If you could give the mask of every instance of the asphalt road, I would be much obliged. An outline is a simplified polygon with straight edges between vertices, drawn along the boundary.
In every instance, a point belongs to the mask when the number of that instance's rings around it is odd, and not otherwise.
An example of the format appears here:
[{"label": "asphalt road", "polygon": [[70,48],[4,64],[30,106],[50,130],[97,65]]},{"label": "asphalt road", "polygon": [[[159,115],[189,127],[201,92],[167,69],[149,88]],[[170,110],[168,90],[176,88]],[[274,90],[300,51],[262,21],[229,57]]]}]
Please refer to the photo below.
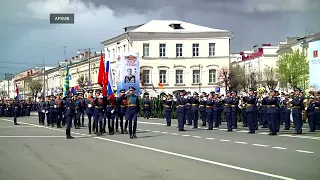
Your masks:
[{"label": "asphalt road", "polygon": [[0,180],[85,180],[89,179],[96,180],[104,179],[121,180],[125,179],[138,180],[192,180],[196,179],[203,180],[211,179],[224,180],[236,179],[251,180],[277,179],[290,180],[294,179],[305,180],[320,180],[320,132],[303,134],[299,136],[292,135],[293,130],[283,131],[277,136],[266,136],[267,129],[261,129],[255,134],[247,134],[247,129],[242,127],[233,132],[225,132],[225,125],[216,130],[208,131],[203,128],[194,130],[187,126],[185,132],[179,132],[174,124],[172,127],[165,127],[163,119],[139,119],[137,139],[130,140],[128,135],[116,134],[112,136],[108,135],[99,137],[87,135],[87,128],[73,131],[74,140],[65,140],[65,130],[37,125],[37,116],[32,116],[18,119],[20,126],[14,126],[11,118],[0,118]]}]

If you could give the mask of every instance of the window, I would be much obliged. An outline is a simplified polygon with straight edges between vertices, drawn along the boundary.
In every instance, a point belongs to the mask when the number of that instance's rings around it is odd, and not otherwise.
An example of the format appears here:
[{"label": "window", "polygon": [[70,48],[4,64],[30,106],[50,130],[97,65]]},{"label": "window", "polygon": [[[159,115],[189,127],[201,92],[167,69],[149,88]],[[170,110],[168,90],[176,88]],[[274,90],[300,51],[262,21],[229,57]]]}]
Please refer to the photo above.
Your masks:
[{"label": "window", "polygon": [[108,55],[108,58],[110,58],[110,53],[111,55],[110,50],[107,51]]},{"label": "window", "polygon": [[209,72],[209,83],[216,83],[216,70],[214,69],[210,69]]},{"label": "window", "polygon": [[183,70],[176,70],[176,84],[183,84],[183,77],[184,73],[183,75]]},{"label": "window", "polygon": [[181,44],[176,44],[176,56],[178,57],[182,57],[183,53],[182,55],[183,48],[183,45]]},{"label": "window", "polygon": [[167,78],[166,80],[167,75],[167,71],[165,70],[160,70],[159,73],[159,82],[162,84],[167,84]]},{"label": "window", "polygon": [[200,82],[200,70],[193,70],[193,84],[199,84]]},{"label": "window", "polygon": [[199,44],[193,44],[193,48],[192,46],[193,52],[193,56],[195,57],[199,56]]},{"label": "window", "polygon": [[115,60],[115,49],[113,49],[113,60]]},{"label": "window", "polygon": [[143,44],[143,56],[145,57],[149,57],[149,44]]},{"label": "window", "polygon": [[161,57],[165,57],[166,55],[166,44],[160,44],[159,47],[159,56]]},{"label": "window", "polygon": [[123,45],[123,51],[126,52],[126,45]]},{"label": "window", "polygon": [[150,78],[150,70],[143,70],[143,74],[142,72],[143,76],[143,81],[141,81],[145,84],[150,84],[151,83]]},{"label": "window", "polygon": [[215,43],[209,43],[209,56],[215,56]]},{"label": "window", "polygon": [[120,48],[122,47],[118,47],[118,52],[116,53],[120,54],[121,50]]}]

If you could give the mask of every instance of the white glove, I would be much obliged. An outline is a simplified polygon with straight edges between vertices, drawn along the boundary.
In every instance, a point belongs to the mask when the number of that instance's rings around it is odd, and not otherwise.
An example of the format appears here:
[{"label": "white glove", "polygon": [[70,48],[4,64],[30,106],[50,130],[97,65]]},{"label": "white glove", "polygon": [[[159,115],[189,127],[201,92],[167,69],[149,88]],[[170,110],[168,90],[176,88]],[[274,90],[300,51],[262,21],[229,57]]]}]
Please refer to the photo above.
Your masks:
[{"label": "white glove", "polygon": [[166,98],[164,97],[161,99],[166,100]]},{"label": "white glove", "polygon": [[305,108],[306,112],[308,108],[306,106]]},{"label": "white glove", "polygon": [[114,113],[114,109],[110,112],[113,114]]},{"label": "white glove", "polygon": [[177,98],[173,98],[174,101],[177,101]]},{"label": "white glove", "polygon": [[42,110],[42,113],[45,113],[45,110]]},{"label": "white glove", "polygon": [[99,98],[103,98],[102,94],[101,96],[100,94]]},{"label": "white glove", "polygon": [[207,101],[207,98],[205,97],[202,99],[205,101]]},{"label": "white glove", "polygon": [[57,108],[57,105],[54,105],[54,108]]},{"label": "white glove", "polygon": [[129,90],[128,90],[124,93],[127,94],[131,91]]},{"label": "white glove", "polygon": [[185,94],[184,99],[187,99],[189,97],[186,95]]},{"label": "white glove", "polygon": [[88,107],[91,108],[93,106],[90,104],[88,104]]},{"label": "white glove", "polygon": [[289,101],[292,101],[294,99],[290,98]]},{"label": "white glove", "polygon": [[47,114],[48,112],[49,111],[44,112]]}]

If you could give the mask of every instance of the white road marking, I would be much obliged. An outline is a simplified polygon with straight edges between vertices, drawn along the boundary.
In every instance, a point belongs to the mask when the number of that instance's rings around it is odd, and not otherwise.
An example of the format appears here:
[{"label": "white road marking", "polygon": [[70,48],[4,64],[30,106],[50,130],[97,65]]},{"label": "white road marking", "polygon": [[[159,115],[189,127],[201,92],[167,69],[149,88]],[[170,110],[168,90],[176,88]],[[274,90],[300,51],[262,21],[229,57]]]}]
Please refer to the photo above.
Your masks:
[{"label": "white road marking", "polygon": [[151,130],[145,130],[143,131],[149,132]]},{"label": "white road marking", "polygon": [[181,135],[184,137],[189,137],[191,135]]},{"label": "white road marking", "polygon": [[168,132],[160,132],[163,134],[168,134]]},{"label": "white road marking", "polygon": [[172,135],[178,135],[180,134],[174,133],[169,133]]},{"label": "white road marking", "polygon": [[294,150],[297,152],[305,153],[312,154],[315,152],[301,150]]},{"label": "white road marking", "polygon": [[260,132],[262,133],[256,133],[259,134],[264,135],[268,135],[270,133],[264,132]]},{"label": "white road marking", "polygon": [[138,131],[142,131],[142,129],[137,129]]},{"label": "white road marking", "polygon": [[216,138],[206,138],[204,139],[210,140],[214,140]]},{"label": "white road marking", "polygon": [[225,142],[229,142],[231,140],[221,139],[220,140],[220,141]]},{"label": "white road marking", "polygon": [[[0,138],[66,138],[66,136],[0,136]],[[72,136],[75,137],[84,137],[82,136]]]},{"label": "white road marking", "polygon": [[235,143],[240,144],[249,144],[247,142],[235,141]]},{"label": "white road marking", "polygon": [[288,148],[280,147],[271,147],[275,149],[279,149],[284,150]]},{"label": "white road marking", "polygon": [[0,126],[0,128],[37,128],[39,127],[31,126],[23,126],[17,125],[15,126]]},{"label": "white road marking", "polygon": [[201,138],[201,136],[192,136],[195,138]]},{"label": "white road marking", "polygon": [[150,147],[140,145],[124,142],[106,138],[100,137],[93,137],[96,139],[102,140],[115,143],[124,145],[134,147],[151,151],[158,152],[164,154],[175,156],[183,158],[197,161],[209,164],[215,165],[232,169],[246,172],[260,175],[275,178],[285,180],[295,180],[295,179],[287,177],[269,173],[255,170],[244,168],[236,166],[218,162],[200,158],[186,155],[178,153],[168,151]]},{"label": "white road marking", "polygon": [[223,131],[227,131],[227,129],[217,129]]},{"label": "white road marking", "polygon": [[159,131],[153,131],[151,132],[157,133],[161,132]]},{"label": "white road marking", "polygon": [[258,144],[251,144],[254,146],[264,147],[268,147],[270,145]]},{"label": "white road marking", "polygon": [[241,131],[237,131],[235,132],[240,132],[245,133],[249,131],[245,130],[239,130]]}]

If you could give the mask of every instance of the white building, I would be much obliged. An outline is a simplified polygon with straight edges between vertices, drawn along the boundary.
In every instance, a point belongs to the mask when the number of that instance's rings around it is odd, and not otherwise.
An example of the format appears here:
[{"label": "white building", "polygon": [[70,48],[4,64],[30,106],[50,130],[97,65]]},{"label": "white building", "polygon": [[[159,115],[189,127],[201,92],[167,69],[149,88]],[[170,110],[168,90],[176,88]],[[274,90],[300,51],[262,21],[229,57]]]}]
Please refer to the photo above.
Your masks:
[{"label": "white building", "polygon": [[[219,70],[224,67],[228,68],[230,63],[229,49],[230,45],[231,32],[197,25],[185,22],[172,20],[153,20],[145,24],[136,26],[126,27],[124,33],[116,37],[101,42],[105,47],[106,58],[109,58],[111,62],[115,62],[120,56],[122,52],[139,52],[140,56],[141,75],[142,89],[146,89],[149,93],[153,93],[152,87],[159,89],[158,84],[161,83],[164,88],[164,92],[170,93],[181,88],[190,91],[213,91],[218,85]],[[220,93],[225,93],[224,87],[221,87]]]},{"label": "white building", "polygon": [[1,80],[3,81],[0,81],[0,99],[4,99],[8,98],[8,94],[9,94],[9,98],[14,98],[16,96],[15,89],[14,85],[13,80],[8,80],[10,81],[5,80]]}]

